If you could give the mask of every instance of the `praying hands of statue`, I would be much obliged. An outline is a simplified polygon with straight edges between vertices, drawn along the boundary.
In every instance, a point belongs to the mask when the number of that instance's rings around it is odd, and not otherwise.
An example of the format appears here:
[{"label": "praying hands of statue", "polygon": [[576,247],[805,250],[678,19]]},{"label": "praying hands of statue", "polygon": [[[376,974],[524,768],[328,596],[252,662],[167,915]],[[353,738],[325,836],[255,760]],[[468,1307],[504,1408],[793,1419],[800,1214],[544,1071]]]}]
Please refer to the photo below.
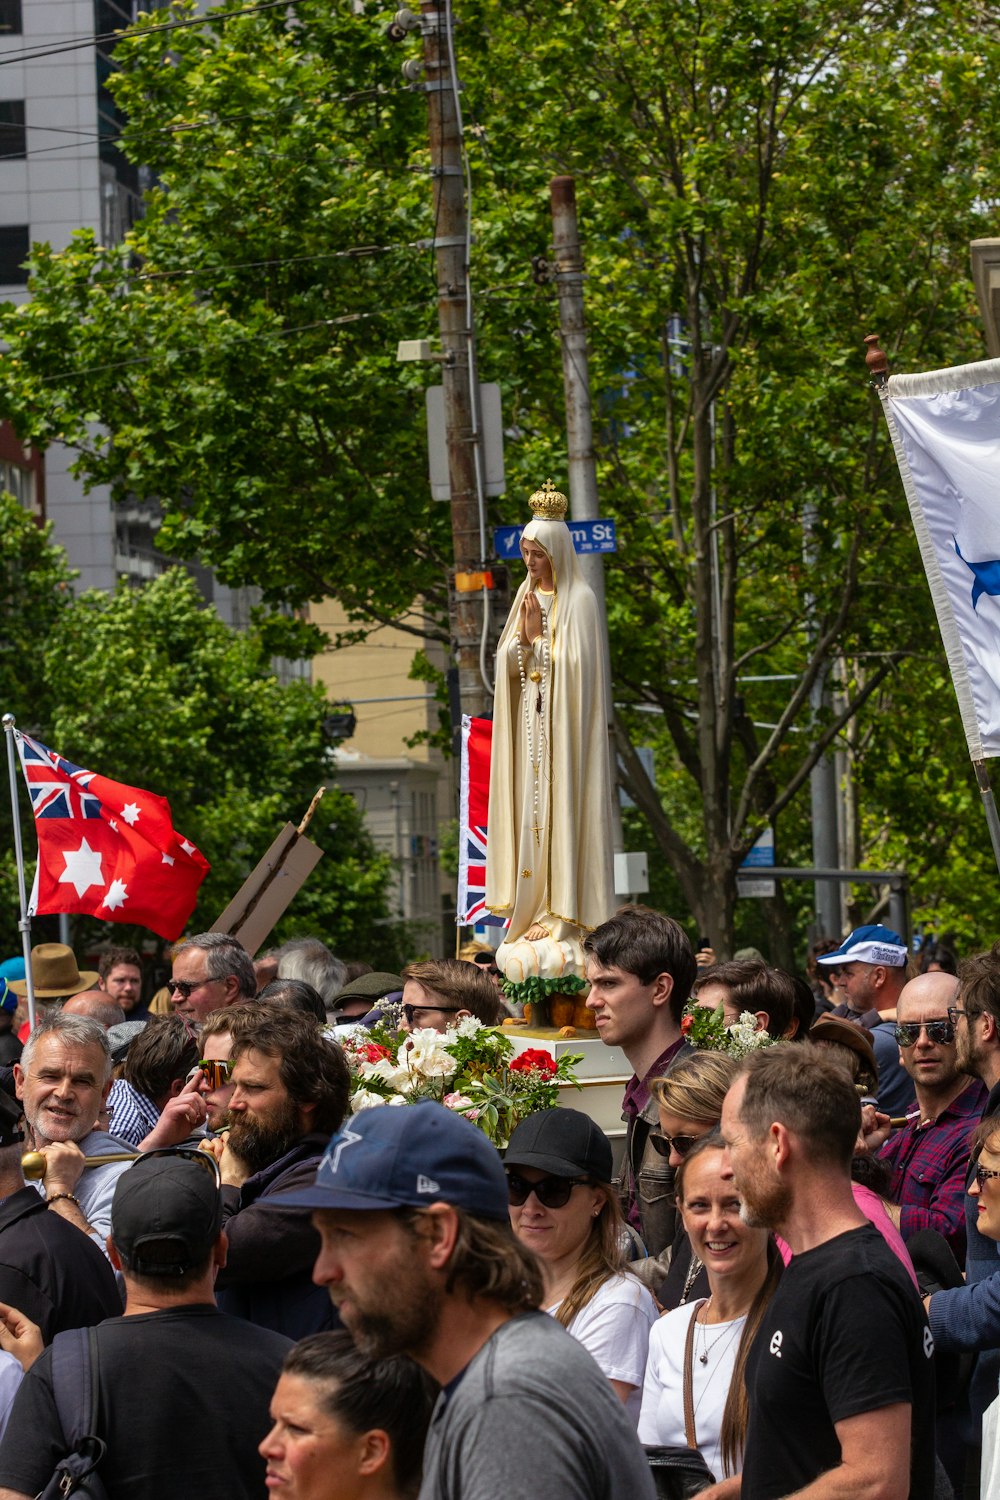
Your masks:
[{"label": "praying hands of statue", "polygon": [[543,634],[543,623],[541,606],[533,590],[525,594],[521,605],[518,624],[518,629],[522,647],[528,648]]}]

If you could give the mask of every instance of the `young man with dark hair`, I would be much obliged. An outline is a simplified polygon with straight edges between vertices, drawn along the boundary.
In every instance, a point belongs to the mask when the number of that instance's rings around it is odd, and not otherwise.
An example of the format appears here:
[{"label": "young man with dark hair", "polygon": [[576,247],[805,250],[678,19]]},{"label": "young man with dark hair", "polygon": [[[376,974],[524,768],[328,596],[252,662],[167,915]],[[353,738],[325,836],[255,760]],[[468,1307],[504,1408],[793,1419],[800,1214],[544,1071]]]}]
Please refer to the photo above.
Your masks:
[{"label": "young man with dark hair", "polygon": [[119,1078],[112,1084],[108,1099],[109,1127],[112,1134],[137,1148],[152,1149],[180,1144],[205,1122],[206,1112],[197,1079],[188,1080],[199,1058],[199,1044],[179,1016],[157,1016],[151,1018],[129,1044]]},{"label": "young man with dark hair", "polygon": [[746,1223],[779,1232],[793,1253],[750,1351],[745,1380],[752,1395],[742,1475],[704,1491],[702,1500],[726,1500],[744,1493],[748,1500],[779,1500],[792,1494],[834,1500],[865,1496],[889,1500],[930,1500],[935,1492],[933,1344],[915,1287],[877,1229],[866,1220],[852,1196],[850,1164],[861,1120],[860,1104],[850,1079],[839,1065],[812,1049],[785,1045],[750,1054],[723,1102],[722,1131]]},{"label": "young man with dark hair", "polygon": [[358,1348],[371,1359],[407,1353],[443,1386],[428,1433],[420,1500],[494,1500],[498,1492],[556,1500],[652,1500],[654,1491],[644,1454],[610,1382],[583,1347],[539,1308],[543,1288],[537,1262],[512,1234],[506,1173],[494,1147],[470,1122],[434,1103],[404,1109],[377,1108],[360,1113],[331,1141],[312,1184],[289,1195],[287,1202],[311,1210],[323,1244],[313,1275],[328,1290]]},{"label": "young man with dark hair", "polygon": [[142,968],[140,956],[133,948],[116,946],[108,949],[100,957],[98,969],[98,988],[107,994],[124,1012],[127,1019],[144,1020],[149,1015],[148,1008],[141,1002],[142,982]]},{"label": "young man with dark hair", "polygon": [[[650,1095],[649,1082],[663,1075],[692,1050],[681,1036],[680,1022],[696,973],[694,954],[686,934],[676,921],[651,909],[638,905],[622,907],[613,917],[589,934],[585,941],[586,975],[591,987],[586,1006],[594,1012],[598,1033],[607,1046],[620,1046],[633,1070],[623,1101],[623,1116],[628,1128],[619,1184],[622,1206],[631,1227],[640,1235],[650,1258],[659,1257],[671,1245],[676,1224],[672,1195],[674,1171],[668,1164],[669,1147],[664,1153],[657,1105]],[[651,1278],[661,1281],[666,1268],[649,1268]]]},{"label": "young man with dark hair", "polygon": [[329,1300],[313,1285],[311,1273],[318,1247],[316,1233],[302,1215],[270,1209],[268,1200],[313,1178],[327,1141],[346,1116],[351,1078],[340,1047],[322,1035],[313,1019],[287,1008],[256,1002],[257,1020],[233,1036],[230,1054],[232,1092],[228,1102],[229,1132],[211,1143],[220,1165],[229,1256],[217,1279],[220,1308],[296,1339],[334,1326]]},{"label": "young man with dark hair", "polygon": [[758,960],[742,959],[718,963],[700,972],[693,986],[692,995],[698,1006],[714,1011],[722,1003],[724,1024],[728,1027],[737,1023],[741,1015],[748,1012],[754,1015],[759,1029],[766,1030],[775,1040],[787,1036],[796,1012],[796,990],[791,976]]},{"label": "young man with dark hair", "polygon": [[[175,1500],[182,1495],[211,1500],[256,1500],[264,1491],[265,1467],[256,1447],[268,1424],[268,1404],[290,1341],[218,1312],[212,1297],[216,1270],[225,1262],[226,1245],[217,1172],[210,1159],[171,1154],[140,1156],[118,1181],[111,1212],[110,1259],[123,1275],[127,1297],[124,1316],[108,1318],[96,1328],[99,1399],[98,1436],[107,1446],[98,1472],[111,1500]],[[0,1449],[0,1500],[29,1500],[48,1485],[55,1463],[68,1452],[53,1389],[53,1353],[47,1349],[31,1367],[19,1389]],[[63,1332],[57,1340],[77,1337]]]}]

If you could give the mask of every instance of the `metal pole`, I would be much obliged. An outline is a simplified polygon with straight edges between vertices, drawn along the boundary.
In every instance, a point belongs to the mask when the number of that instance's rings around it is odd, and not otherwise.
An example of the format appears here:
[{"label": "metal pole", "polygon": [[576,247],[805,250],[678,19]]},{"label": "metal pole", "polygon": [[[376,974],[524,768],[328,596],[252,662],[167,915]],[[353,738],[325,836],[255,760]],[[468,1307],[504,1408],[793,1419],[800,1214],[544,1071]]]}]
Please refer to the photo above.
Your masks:
[{"label": "metal pole", "polygon": [[[564,382],[568,462],[568,478],[571,518],[578,520],[597,520],[600,515],[593,438],[588,352],[583,293],[584,269],[579,235],[574,177],[557,175],[550,183],[555,279],[559,299],[560,337]],[[581,569],[595,596],[602,625],[602,645],[608,689],[607,715],[612,783],[612,823],[614,852],[624,851],[617,773],[617,751],[613,732],[610,653],[608,640],[603,557],[599,554],[580,556]]]},{"label": "metal pole", "polygon": [[985,761],[976,759],[973,764],[982,801],[998,871],[1000,873],[1000,820]]},{"label": "metal pole", "polygon": [[[481,426],[472,388],[474,358],[473,335],[468,297],[468,226],[463,178],[462,151],[457,83],[450,63],[451,0],[425,0],[421,6],[425,79],[421,85],[427,96],[435,236],[433,243],[437,272],[439,329],[443,354],[442,379],[449,476],[454,565],[457,577],[476,575],[484,564],[483,520],[480,490],[482,463],[477,450],[481,442]],[[480,668],[483,593],[475,584],[463,586],[459,580],[454,596],[451,622],[462,712],[481,715],[488,708],[487,693]]]},{"label": "metal pole", "polygon": [[[836,867],[839,861],[838,821],[837,815],[838,786],[833,755],[829,753],[821,757],[810,773],[810,780],[813,862],[816,867]],[[840,891],[837,883],[817,881],[814,887],[814,902],[818,937],[831,938],[840,934]],[[803,556],[808,570],[817,563],[817,546],[814,535],[817,518],[816,505],[807,501],[802,514]],[[826,669],[822,669],[809,692],[814,727],[821,723],[829,698]],[[809,592],[805,600],[808,629],[813,640],[818,633],[814,596]]]},{"label": "metal pole", "polygon": [[11,799],[20,911],[19,928],[22,935],[29,1028],[33,1030],[35,1025],[35,1002],[31,964],[30,918],[27,913],[27,899],[24,869],[24,861],[19,809],[14,745],[15,717],[8,713],[3,716],[2,724],[6,738],[10,793]]}]

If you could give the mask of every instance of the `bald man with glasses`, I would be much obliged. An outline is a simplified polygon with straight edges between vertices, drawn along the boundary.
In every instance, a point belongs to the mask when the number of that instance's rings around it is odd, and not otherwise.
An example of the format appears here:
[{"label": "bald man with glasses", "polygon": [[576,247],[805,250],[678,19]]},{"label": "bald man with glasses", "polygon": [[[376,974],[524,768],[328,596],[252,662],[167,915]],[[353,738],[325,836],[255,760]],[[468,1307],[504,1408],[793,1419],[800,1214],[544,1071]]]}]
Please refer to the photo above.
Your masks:
[{"label": "bald man with glasses", "polygon": [[[889,1212],[905,1241],[922,1229],[934,1229],[946,1239],[960,1265],[964,1265],[966,1252],[965,1187],[970,1138],[980,1118],[987,1094],[984,1084],[961,1072],[956,1044],[956,1027],[948,1012],[957,1004],[958,982],[954,976],[932,971],[910,980],[900,991],[894,1033],[902,1066],[914,1085],[917,1108],[904,1127],[891,1134],[878,1153],[891,1169]],[[880,1116],[883,1130],[889,1128],[886,1116]]]}]

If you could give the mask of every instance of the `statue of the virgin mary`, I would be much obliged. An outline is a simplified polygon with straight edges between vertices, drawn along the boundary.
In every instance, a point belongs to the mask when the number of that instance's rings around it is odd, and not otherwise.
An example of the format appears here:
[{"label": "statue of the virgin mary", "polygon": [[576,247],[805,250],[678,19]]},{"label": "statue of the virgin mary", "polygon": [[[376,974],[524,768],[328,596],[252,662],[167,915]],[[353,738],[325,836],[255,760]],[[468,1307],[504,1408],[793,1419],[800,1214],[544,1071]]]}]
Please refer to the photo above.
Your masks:
[{"label": "statue of the virgin mary", "polygon": [[518,983],[535,974],[547,979],[582,974],[582,938],[613,912],[611,799],[605,661],[595,596],[583,577],[565,517],[568,502],[549,482],[529,500],[535,518],[523,529],[521,551],[528,573],[515,598],[498,644],[491,761],[485,905],[510,923],[496,960],[508,980]]}]

